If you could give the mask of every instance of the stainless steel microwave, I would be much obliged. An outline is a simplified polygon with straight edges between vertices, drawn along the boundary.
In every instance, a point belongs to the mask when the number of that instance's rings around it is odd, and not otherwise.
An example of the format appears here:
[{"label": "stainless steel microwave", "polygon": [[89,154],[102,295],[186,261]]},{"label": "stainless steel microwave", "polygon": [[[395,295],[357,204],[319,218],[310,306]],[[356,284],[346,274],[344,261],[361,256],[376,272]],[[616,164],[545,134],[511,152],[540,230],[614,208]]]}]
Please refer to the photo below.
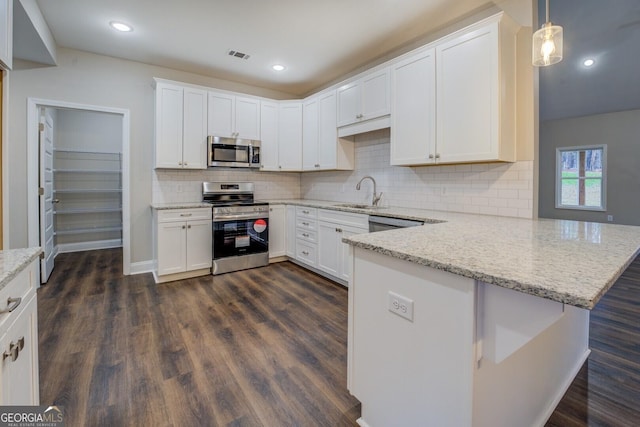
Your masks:
[{"label": "stainless steel microwave", "polygon": [[260,167],[260,141],[254,140],[208,136],[207,142],[208,150],[208,167],[228,167],[251,168],[256,168]]}]

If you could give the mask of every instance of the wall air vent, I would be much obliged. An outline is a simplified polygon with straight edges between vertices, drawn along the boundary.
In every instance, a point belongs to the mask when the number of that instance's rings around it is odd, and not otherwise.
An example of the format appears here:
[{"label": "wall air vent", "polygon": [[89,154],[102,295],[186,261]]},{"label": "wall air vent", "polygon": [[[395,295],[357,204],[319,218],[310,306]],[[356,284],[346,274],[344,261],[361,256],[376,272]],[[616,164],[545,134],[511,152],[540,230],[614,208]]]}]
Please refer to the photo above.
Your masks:
[{"label": "wall air vent", "polygon": [[228,53],[229,56],[232,56],[240,59],[244,59],[246,60],[250,58],[250,55],[234,50],[229,50]]}]

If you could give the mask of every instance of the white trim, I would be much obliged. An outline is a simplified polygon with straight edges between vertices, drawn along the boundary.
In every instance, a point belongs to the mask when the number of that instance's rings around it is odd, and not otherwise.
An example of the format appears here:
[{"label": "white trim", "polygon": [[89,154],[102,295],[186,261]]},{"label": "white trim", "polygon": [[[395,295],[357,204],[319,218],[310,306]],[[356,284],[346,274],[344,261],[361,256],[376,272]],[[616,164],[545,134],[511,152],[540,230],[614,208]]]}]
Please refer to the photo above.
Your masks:
[{"label": "white trim", "polygon": [[64,253],[94,250],[122,247],[122,241],[119,239],[112,239],[110,240],[105,240],[86,242],[59,244],[57,245],[58,253]]},{"label": "white trim", "polygon": [[131,268],[130,231],[131,227],[130,218],[130,111],[126,109],[75,103],[62,101],[33,98],[29,97],[27,101],[27,208],[27,226],[28,246],[39,246],[38,171],[39,166],[37,125],[38,121],[38,106],[77,110],[83,110],[117,114],[122,116],[122,210],[123,232],[122,240],[123,254],[123,274],[129,276]]},{"label": "white trim", "polygon": [[[555,208],[560,209],[573,210],[602,212],[606,211],[606,192],[607,160],[607,144],[598,144],[596,145],[564,147],[557,147],[556,150],[555,187]],[[597,149],[602,149],[602,166],[601,187],[601,206],[595,206],[565,205],[561,203],[562,182],[561,159],[561,152],[574,151],[596,150]]]},{"label": "white trim", "polygon": [[9,194],[8,179],[8,158],[9,160],[8,137],[9,109],[8,108],[9,86],[9,72],[4,70],[0,70],[3,75],[2,92],[2,98],[0,101],[2,104],[2,134],[0,138],[2,142],[2,201],[2,225],[3,237],[2,246],[5,250],[9,248],[10,238],[10,222],[8,194]]},{"label": "white trim", "polygon": [[153,260],[149,260],[147,261],[132,263],[131,262],[130,269],[130,274],[132,275],[145,273],[149,273],[154,271],[154,266],[155,264]]}]

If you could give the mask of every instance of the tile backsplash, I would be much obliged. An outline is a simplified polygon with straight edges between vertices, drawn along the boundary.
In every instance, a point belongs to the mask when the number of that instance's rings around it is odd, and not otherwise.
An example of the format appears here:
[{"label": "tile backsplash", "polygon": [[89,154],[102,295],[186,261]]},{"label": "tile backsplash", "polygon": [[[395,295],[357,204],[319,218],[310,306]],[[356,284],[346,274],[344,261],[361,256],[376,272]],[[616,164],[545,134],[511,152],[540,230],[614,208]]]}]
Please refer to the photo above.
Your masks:
[{"label": "tile backsplash", "polygon": [[370,175],[376,180],[378,192],[384,192],[380,204],[392,206],[531,218],[533,214],[533,161],[523,161],[512,163],[493,163],[435,166],[407,167],[390,166],[389,130],[385,129],[356,136],[355,143],[356,170],[349,171],[314,172],[301,174],[301,198],[362,203],[370,203],[372,196],[372,183],[368,180],[362,183],[361,190],[356,190],[356,185],[363,176]]},{"label": "tile backsplash", "polygon": [[255,183],[255,195],[257,199],[293,199],[302,198],[357,203],[371,203],[372,183],[368,180],[362,183],[360,192],[355,188],[358,181],[365,175],[370,175],[376,180],[378,192],[384,192],[381,201],[382,205],[529,218],[533,218],[533,162],[468,164],[460,165],[408,167],[390,166],[389,130],[385,129],[356,136],[355,143],[356,170],[350,171],[308,172],[302,173],[273,173],[242,169],[188,170],[155,170],[153,176],[153,203],[189,202],[201,200],[201,182],[206,181],[250,181]]}]

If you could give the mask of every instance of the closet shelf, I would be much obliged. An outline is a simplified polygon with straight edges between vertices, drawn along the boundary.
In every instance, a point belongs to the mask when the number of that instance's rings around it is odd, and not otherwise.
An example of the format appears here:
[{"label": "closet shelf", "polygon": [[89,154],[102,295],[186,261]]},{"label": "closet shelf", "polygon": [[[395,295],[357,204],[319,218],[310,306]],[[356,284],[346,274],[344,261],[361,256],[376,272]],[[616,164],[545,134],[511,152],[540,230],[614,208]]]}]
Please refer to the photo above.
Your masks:
[{"label": "closet shelf", "polygon": [[54,215],[75,214],[82,214],[101,213],[118,212],[122,212],[122,208],[85,208],[81,209],[62,209],[54,211]]},{"label": "closet shelf", "polygon": [[122,192],[122,189],[56,189],[52,191],[55,193],[63,194],[64,193],[68,194],[77,193],[117,193]]},{"label": "closet shelf", "polygon": [[56,230],[53,235],[66,235],[79,234],[96,233],[109,232],[122,231],[122,226],[109,226],[105,227],[100,227],[84,228],[70,229]]},{"label": "closet shelf", "polygon": [[94,174],[92,173],[99,174],[120,174],[122,170],[106,169],[54,169],[53,172],[56,173],[89,173]]}]

